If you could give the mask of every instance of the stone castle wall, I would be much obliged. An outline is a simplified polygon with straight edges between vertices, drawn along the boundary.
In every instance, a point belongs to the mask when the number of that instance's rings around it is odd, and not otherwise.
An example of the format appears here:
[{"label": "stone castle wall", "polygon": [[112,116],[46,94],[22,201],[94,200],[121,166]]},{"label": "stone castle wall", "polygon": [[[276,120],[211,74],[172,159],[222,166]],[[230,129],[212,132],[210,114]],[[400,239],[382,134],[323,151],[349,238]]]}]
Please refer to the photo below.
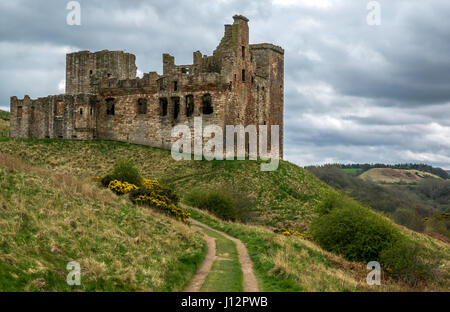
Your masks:
[{"label": "stone castle wall", "polygon": [[193,65],[176,65],[174,57],[169,54],[163,54],[163,75],[153,72],[146,73],[141,79],[136,77],[135,55],[119,51],[101,51],[93,53],[86,51],[68,54],[66,58],[66,94],[50,96],[33,100],[26,96],[23,100],[11,97],[11,137],[34,138],[92,139],[119,140],[169,149],[176,138],[171,138],[171,129],[178,124],[185,124],[193,128],[194,117],[202,117],[204,127],[209,124],[220,125],[224,130],[226,125],[280,125],[280,139],[283,143],[284,52],[281,48],[270,44],[249,44],[248,19],[236,14],[233,25],[225,25],[225,34],[211,56],[202,55],[199,51],[193,52]]}]

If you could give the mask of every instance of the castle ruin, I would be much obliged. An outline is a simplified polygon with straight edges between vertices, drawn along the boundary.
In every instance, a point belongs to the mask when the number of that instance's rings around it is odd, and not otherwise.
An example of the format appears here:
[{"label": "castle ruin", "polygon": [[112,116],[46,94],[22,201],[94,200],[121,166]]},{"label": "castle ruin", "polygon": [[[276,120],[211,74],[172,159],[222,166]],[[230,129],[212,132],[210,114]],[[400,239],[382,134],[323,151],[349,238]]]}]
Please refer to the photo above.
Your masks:
[{"label": "castle ruin", "polygon": [[201,117],[203,126],[211,124],[220,125],[224,130],[226,125],[268,125],[280,125],[280,158],[283,150],[284,49],[268,43],[249,44],[248,18],[235,14],[233,25],[225,25],[225,33],[212,56],[207,56],[198,51],[193,53],[193,65],[175,65],[174,56],[163,54],[163,75],[153,72],[145,73],[142,78],[136,77],[135,55],[129,53],[105,50],[97,52],[82,51],[66,55],[66,89],[64,94],[32,99],[27,95],[22,99],[13,96],[10,103],[11,121],[10,136],[14,138],[50,138],[54,139],[113,140],[144,144],[169,150],[175,138],[171,138],[171,128],[177,124],[187,124],[192,130],[194,117]]}]

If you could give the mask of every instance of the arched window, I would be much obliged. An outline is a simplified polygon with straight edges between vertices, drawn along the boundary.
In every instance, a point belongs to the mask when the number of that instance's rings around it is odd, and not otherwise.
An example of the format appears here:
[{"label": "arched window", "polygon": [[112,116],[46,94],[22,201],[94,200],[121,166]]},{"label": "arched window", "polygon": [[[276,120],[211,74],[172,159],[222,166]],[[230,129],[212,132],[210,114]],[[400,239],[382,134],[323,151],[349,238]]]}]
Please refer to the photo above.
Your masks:
[{"label": "arched window", "polygon": [[139,98],[141,99],[138,99],[138,114],[146,114],[147,112],[147,99],[143,98]]},{"label": "arched window", "polygon": [[212,114],[213,112],[213,110],[211,98],[210,94],[204,94],[202,98],[202,113],[206,115],[208,114]]},{"label": "arched window", "polygon": [[193,95],[187,95],[186,98],[186,116],[189,117],[193,115],[194,109],[194,99]]},{"label": "arched window", "polygon": [[168,103],[167,98],[161,98],[159,99],[160,103],[160,115],[162,116],[166,116],[167,114]]}]

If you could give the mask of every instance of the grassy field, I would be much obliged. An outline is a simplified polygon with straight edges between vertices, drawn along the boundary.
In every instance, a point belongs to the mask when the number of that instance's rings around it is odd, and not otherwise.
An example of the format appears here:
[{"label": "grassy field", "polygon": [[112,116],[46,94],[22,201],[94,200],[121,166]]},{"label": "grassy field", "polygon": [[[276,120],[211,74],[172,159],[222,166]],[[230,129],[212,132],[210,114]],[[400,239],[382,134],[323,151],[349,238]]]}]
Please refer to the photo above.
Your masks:
[{"label": "grassy field", "polygon": [[196,188],[236,190],[245,193],[256,202],[253,208],[256,217],[252,220],[255,224],[294,228],[303,231],[313,216],[314,208],[320,200],[323,192],[328,189],[326,185],[310,173],[289,162],[281,161],[278,170],[271,172],[261,172],[258,161],[174,161],[170,155],[170,151],[139,145],[108,141],[45,140],[24,139],[20,140],[4,138],[0,143],[0,152],[16,156],[31,164],[43,167],[61,173],[67,173],[84,178],[92,176],[102,176],[110,172],[115,162],[121,158],[130,159],[134,161],[144,177],[157,179],[163,183],[173,187],[182,194]]},{"label": "grassy field", "polygon": [[362,173],[359,177],[362,179],[378,183],[414,183],[419,181],[425,178],[432,178],[441,179],[441,178],[433,174],[426,172],[415,170],[394,169],[390,168],[374,168]]},{"label": "grassy field", "polygon": [[[24,167],[20,170],[3,169],[2,184],[9,185],[10,181],[16,181],[0,193],[10,205],[26,212],[25,220],[40,222],[39,209],[29,208],[37,205],[46,207],[42,228],[53,228],[54,239],[40,240],[47,231],[36,239],[36,228],[18,218],[18,223],[27,225],[26,238],[18,239],[7,236],[20,234],[21,225],[15,225],[17,233],[6,229],[1,235],[4,255],[11,254],[10,240],[15,242],[12,267],[20,269],[9,276],[10,289],[27,288],[48,290],[50,286],[40,286],[39,282],[46,281],[48,272],[56,271],[59,279],[66,273],[65,267],[57,267],[67,262],[67,255],[52,255],[51,245],[57,241],[56,249],[84,255],[81,259],[93,259],[94,267],[86,278],[89,282],[84,290],[180,290],[189,281],[205,252],[203,239],[186,226],[144,209],[138,209],[109,192],[107,196],[92,184],[82,182],[96,200],[78,190],[74,195],[68,190],[60,190],[61,185],[55,177],[69,176],[76,181],[86,181],[92,176],[102,176],[110,172],[115,162],[120,158],[132,159],[144,177],[156,179],[173,187],[183,195],[195,188],[241,191],[255,200],[253,226],[224,222],[197,210],[192,210],[193,216],[203,222],[241,240],[247,247],[262,289],[266,291],[335,291],[408,290],[408,286],[387,280],[380,288],[370,288],[365,281],[367,271],[364,264],[351,262],[323,250],[310,241],[272,233],[271,227],[284,227],[304,231],[315,214],[314,210],[325,194],[331,189],[312,174],[289,162],[283,161],[275,172],[261,172],[257,161],[174,161],[168,151],[140,145],[106,141],[50,140],[0,138],[0,154],[9,155],[20,160]],[[408,235],[442,256],[448,266],[450,251],[448,245],[423,235],[402,229]],[[67,211],[74,210],[76,229],[84,229],[84,239],[91,239],[85,243],[58,229],[73,229]],[[131,269],[131,282],[117,283],[118,275],[111,256],[119,257],[119,268]],[[28,256],[43,264],[39,268],[51,267],[30,278],[25,268],[34,262]],[[449,285],[425,285],[421,290],[442,290]],[[226,253],[233,254],[231,246],[224,244],[219,247]],[[12,223],[17,217],[17,211],[3,218]],[[50,207],[57,204],[60,211],[54,219]],[[18,199],[29,197],[32,204],[22,205]],[[14,277],[26,276],[26,280],[13,284]],[[129,252],[139,261],[131,267]],[[133,244],[136,236],[140,242],[151,241],[148,245],[139,242],[139,248]],[[45,246],[47,252],[41,260],[38,254]],[[231,269],[222,265],[215,268],[218,272]],[[68,247],[73,242],[82,249],[73,250]],[[238,277],[234,276],[228,284],[232,287]],[[100,231],[89,231],[94,223]],[[82,260],[83,265],[90,265],[90,260]],[[88,223],[78,226],[77,219]],[[59,289],[65,287],[61,284],[50,289]],[[107,282],[102,278],[106,269]],[[23,190],[27,195],[17,196]],[[148,267],[148,258],[154,266]],[[212,282],[208,289],[215,287]],[[214,280],[220,280],[219,274]]]},{"label": "grassy field", "polygon": [[344,169],[340,169],[347,173],[349,173],[357,176],[357,175],[361,174],[363,170],[358,168],[342,168]]},{"label": "grassy field", "polygon": [[[57,174],[52,171],[28,165],[12,157],[0,154],[0,291],[69,291],[73,290],[94,291],[178,291],[183,289],[193,276],[204,257],[206,249],[202,235],[192,230],[186,225],[147,209],[134,206],[128,199],[118,197],[108,190],[100,189],[97,185],[74,176]],[[67,271],[66,266],[69,261],[78,261],[81,266],[81,286],[69,286],[66,282]]]}]

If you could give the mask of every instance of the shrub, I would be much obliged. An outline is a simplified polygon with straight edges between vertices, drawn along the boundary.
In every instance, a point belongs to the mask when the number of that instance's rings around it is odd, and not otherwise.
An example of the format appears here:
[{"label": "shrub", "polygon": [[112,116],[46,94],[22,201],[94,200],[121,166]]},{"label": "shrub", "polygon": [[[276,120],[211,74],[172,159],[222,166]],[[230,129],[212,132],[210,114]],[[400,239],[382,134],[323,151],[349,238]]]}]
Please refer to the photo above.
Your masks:
[{"label": "shrub", "polygon": [[313,237],[323,248],[340,254],[352,261],[363,261],[367,262],[377,260],[382,250],[393,244],[399,234],[391,223],[371,211],[367,208],[360,206],[357,202],[342,195],[329,194],[319,207],[319,215],[311,222],[310,231]]},{"label": "shrub", "polygon": [[194,190],[187,194],[185,198],[186,203],[201,209],[207,210],[213,213],[223,220],[236,221],[237,217],[237,202],[232,196],[227,193],[217,191],[199,190]]},{"label": "shrub", "polygon": [[422,246],[415,242],[414,242],[405,238],[398,240],[389,247],[381,251],[380,256],[380,262],[383,267],[387,268],[389,274],[413,286],[416,286],[418,282],[427,280],[433,277],[434,273],[437,273],[439,266],[438,264],[439,260]]},{"label": "shrub", "polygon": [[311,222],[310,229],[312,236],[324,249],[341,254],[349,260],[366,262],[373,261],[379,261],[382,266],[392,276],[414,285],[419,281],[431,278],[435,270],[434,268],[438,267],[436,257],[430,254],[429,250],[406,237],[389,221],[378,215],[367,208],[360,205],[355,201],[338,193],[326,195],[318,209],[318,216]]},{"label": "shrub", "polygon": [[432,217],[428,217],[424,219],[426,226],[426,231],[430,232],[434,232],[445,236],[450,239],[450,213],[446,211],[446,213],[439,214]]},{"label": "shrub", "polygon": [[101,181],[104,187],[108,187],[111,181],[117,180],[123,183],[127,182],[136,186],[139,187],[142,185],[143,180],[138,170],[135,166],[133,162],[129,160],[121,159],[115,163],[112,173],[103,177]]},{"label": "shrub", "polygon": [[231,191],[227,193],[234,199],[236,203],[237,215],[237,219],[240,221],[245,223],[253,219],[257,215],[253,209],[255,205],[256,201],[254,197],[251,197],[246,193],[239,191]]},{"label": "shrub", "polygon": [[142,183],[142,187],[132,190],[129,194],[130,198],[132,202],[141,205],[146,205],[163,211],[170,215],[175,216],[178,220],[186,223],[190,216],[190,213],[186,212],[181,208],[176,206],[179,200],[179,195],[172,190],[168,188],[161,185],[158,181],[154,180],[143,179]]},{"label": "shrub", "polygon": [[295,230],[283,228],[275,228],[274,231],[275,233],[290,237],[293,236],[298,237],[304,239],[310,239],[311,237],[310,235],[299,232]]},{"label": "shrub", "polygon": [[114,180],[113,176],[110,174],[107,175],[100,179],[100,181],[103,186],[107,188],[108,188],[108,187],[110,183],[110,182]]},{"label": "shrub", "polygon": [[392,216],[394,220],[397,224],[400,224],[405,226],[416,231],[423,231],[425,226],[423,221],[421,217],[418,215],[416,213],[413,209],[403,208],[398,208],[393,214]]},{"label": "shrub", "polygon": [[112,190],[115,193],[119,195],[122,195],[130,192],[130,191],[138,189],[139,188],[135,185],[127,182],[121,182],[117,180],[114,180],[109,183],[108,188]]},{"label": "shrub", "polygon": [[170,188],[167,187],[160,184],[157,180],[143,179],[142,186],[144,189],[153,191],[157,194],[167,197],[169,201],[175,205],[179,203],[180,197],[175,191]]}]

